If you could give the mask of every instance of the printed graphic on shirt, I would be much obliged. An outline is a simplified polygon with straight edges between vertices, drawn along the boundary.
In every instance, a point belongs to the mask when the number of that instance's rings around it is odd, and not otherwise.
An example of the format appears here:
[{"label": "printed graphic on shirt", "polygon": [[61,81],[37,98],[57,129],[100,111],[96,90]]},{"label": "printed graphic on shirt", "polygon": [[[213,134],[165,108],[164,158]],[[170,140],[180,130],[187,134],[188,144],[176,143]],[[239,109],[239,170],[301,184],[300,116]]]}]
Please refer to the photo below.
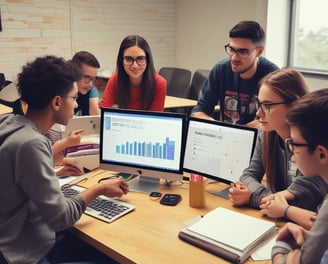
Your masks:
[{"label": "printed graphic on shirt", "polygon": [[288,175],[292,176],[291,177],[291,181],[293,182],[297,177],[297,166],[294,162],[290,161],[288,161]]},{"label": "printed graphic on shirt", "polygon": [[45,134],[48,139],[50,140],[52,145],[57,141],[62,139],[64,136],[65,126],[58,124],[54,124]]},{"label": "printed graphic on shirt", "polygon": [[[240,123],[244,123],[243,120],[247,118],[249,115],[253,115],[255,117],[256,110],[255,103],[256,96],[243,93],[239,93],[236,91],[227,90],[226,92],[224,108],[225,119],[226,119],[230,120],[233,124]],[[250,119],[248,122],[251,121]]]}]

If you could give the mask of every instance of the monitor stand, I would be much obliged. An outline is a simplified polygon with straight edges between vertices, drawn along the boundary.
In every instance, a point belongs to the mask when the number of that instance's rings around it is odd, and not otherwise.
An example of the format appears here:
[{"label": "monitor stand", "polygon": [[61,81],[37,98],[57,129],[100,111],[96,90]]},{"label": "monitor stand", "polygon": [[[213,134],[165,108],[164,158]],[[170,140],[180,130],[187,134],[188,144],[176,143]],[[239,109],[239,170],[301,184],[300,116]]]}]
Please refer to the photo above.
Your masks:
[{"label": "monitor stand", "polygon": [[216,192],[210,192],[213,194],[223,198],[229,200],[229,192],[230,186],[220,191]]},{"label": "monitor stand", "polygon": [[160,179],[156,178],[149,177],[143,176],[138,176],[138,177],[130,181],[129,182],[129,190],[132,191],[140,192],[149,194],[150,193],[154,191],[159,187],[160,183]]}]

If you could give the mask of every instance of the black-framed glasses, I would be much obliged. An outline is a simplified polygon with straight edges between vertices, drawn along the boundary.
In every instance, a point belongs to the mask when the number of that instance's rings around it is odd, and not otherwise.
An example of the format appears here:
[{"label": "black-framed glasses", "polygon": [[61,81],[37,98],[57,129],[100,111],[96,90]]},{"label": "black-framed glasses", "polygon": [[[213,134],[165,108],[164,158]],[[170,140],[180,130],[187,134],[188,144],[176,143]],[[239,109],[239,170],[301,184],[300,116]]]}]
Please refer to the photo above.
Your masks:
[{"label": "black-framed glasses", "polygon": [[287,148],[291,155],[292,154],[294,153],[294,149],[295,145],[297,147],[309,147],[309,144],[301,143],[295,143],[291,138],[287,138],[289,139],[286,139],[286,142]]},{"label": "black-framed glasses", "polygon": [[259,47],[256,47],[249,49],[244,48],[240,49],[236,49],[230,46],[230,44],[226,44],[224,47],[227,55],[232,56],[235,54],[237,54],[240,58],[244,59],[248,57],[250,53],[251,50],[254,50],[258,48]]},{"label": "black-framed glasses", "polygon": [[276,105],[280,105],[288,103],[286,102],[280,102],[274,103],[264,102],[262,103],[257,100],[256,99],[255,105],[257,112],[260,108],[261,110],[264,114],[266,114],[270,113],[271,106]]},{"label": "black-framed glasses", "polygon": [[95,82],[97,77],[93,77],[88,75],[84,75],[83,78],[83,82],[86,84],[92,81],[93,85]]},{"label": "black-framed glasses", "polygon": [[63,98],[70,98],[74,100],[75,101],[77,101],[78,97],[78,95],[74,96],[60,96]]},{"label": "black-framed glasses", "polygon": [[139,56],[135,58],[134,58],[130,56],[123,56],[123,64],[127,66],[130,66],[134,64],[135,61],[139,66],[144,66],[146,64],[147,60],[146,61],[146,56]]}]

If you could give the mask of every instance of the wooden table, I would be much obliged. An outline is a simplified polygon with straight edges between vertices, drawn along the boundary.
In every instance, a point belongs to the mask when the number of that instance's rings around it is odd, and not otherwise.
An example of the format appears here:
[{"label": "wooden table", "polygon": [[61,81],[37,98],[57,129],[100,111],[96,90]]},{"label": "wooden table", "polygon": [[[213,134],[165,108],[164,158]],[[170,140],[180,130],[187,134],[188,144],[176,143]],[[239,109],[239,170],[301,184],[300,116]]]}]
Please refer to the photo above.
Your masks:
[{"label": "wooden table", "polygon": [[176,112],[177,110],[181,111],[181,110],[186,113],[189,114],[193,107],[197,104],[197,100],[194,100],[185,98],[170,96],[167,95],[165,99],[165,102],[164,107],[165,111],[171,111]]},{"label": "wooden table", "polygon": [[8,114],[13,112],[13,109],[12,108],[2,104],[0,104],[0,115]]},{"label": "wooden table", "polygon": [[[101,221],[89,216],[85,215],[74,225],[73,232],[88,243],[94,246],[120,263],[218,263],[229,263],[224,260],[214,255],[187,243],[178,238],[178,233],[184,226],[185,222],[197,216],[202,215],[209,211],[221,206],[230,209],[258,217],[262,217],[258,210],[246,208],[237,208],[231,205],[230,201],[224,199],[210,193],[224,188],[228,185],[221,183],[207,184],[206,204],[205,208],[198,209],[189,207],[189,185],[187,181],[180,185],[172,185],[168,187],[163,184],[157,190],[163,193],[177,193],[182,195],[182,201],[175,207],[160,205],[159,200],[151,200],[147,194],[141,193],[131,192],[122,198],[122,200],[135,205],[136,209],[132,212],[109,224]],[[104,170],[104,172],[95,176],[80,184],[85,187],[95,184],[100,178],[108,176],[112,173]],[[254,262],[250,260],[246,263],[271,263],[271,261],[264,261]]]}]

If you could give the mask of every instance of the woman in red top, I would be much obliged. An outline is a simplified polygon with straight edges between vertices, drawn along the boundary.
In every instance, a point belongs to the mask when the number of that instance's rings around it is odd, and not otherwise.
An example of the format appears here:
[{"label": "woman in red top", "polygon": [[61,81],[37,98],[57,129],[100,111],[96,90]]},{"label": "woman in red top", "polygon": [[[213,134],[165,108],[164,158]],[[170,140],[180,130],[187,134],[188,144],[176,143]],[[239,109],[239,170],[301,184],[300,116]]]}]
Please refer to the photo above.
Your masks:
[{"label": "woman in red top", "polygon": [[117,70],[110,78],[107,84],[99,105],[101,107],[111,107],[115,106],[120,108],[141,110],[160,111],[164,111],[164,105],[166,93],[166,80],[158,74],[156,73],[150,48],[145,39],[140,36],[134,35],[130,36],[127,36],[122,42],[118,53],[116,66]]}]

